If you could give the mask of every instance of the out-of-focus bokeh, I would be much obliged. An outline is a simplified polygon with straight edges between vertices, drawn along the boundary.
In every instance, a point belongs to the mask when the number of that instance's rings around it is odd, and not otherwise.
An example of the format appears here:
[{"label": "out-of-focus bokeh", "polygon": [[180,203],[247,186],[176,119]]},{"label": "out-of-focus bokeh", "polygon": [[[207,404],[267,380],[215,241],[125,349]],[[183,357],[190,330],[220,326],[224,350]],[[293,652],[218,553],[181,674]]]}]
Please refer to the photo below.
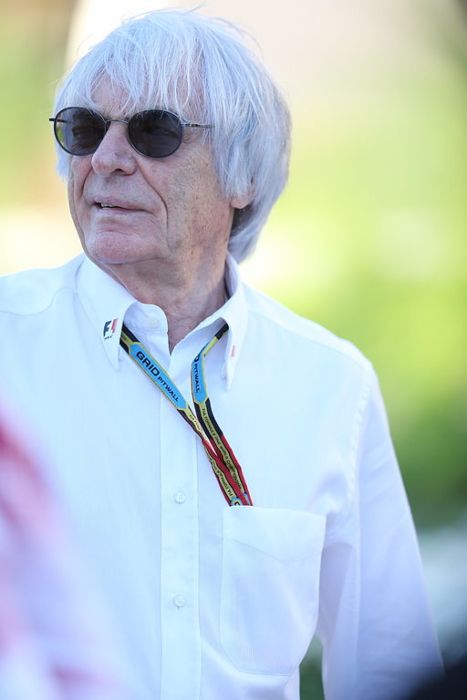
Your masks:
[{"label": "out-of-focus bokeh", "polygon": [[[438,609],[448,610],[445,597],[460,601],[452,616],[467,623],[465,555],[459,554],[466,534],[467,486],[466,451],[467,246],[465,240],[467,215],[467,11],[462,0],[341,0],[295,0],[274,4],[265,0],[211,0],[201,10],[238,22],[258,39],[264,59],[290,101],[294,124],[294,142],[289,186],[271,216],[255,256],[243,266],[248,279],[296,310],[355,342],[375,364],[385,396],[396,448],[426,556],[432,555],[431,595],[444,597]],[[76,0],[2,0],[0,23],[0,79],[2,95],[0,118],[0,272],[59,264],[80,250],[67,213],[65,188],[55,174],[50,117],[54,90],[67,62],[131,9],[132,2],[95,0],[79,10]],[[137,10],[169,6],[170,2],[132,5]],[[457,560],[457,579],[450,579],[447,572]],[[443,645],[447,654],[449,633],[442,629]],[[192,7],[194,3],[178,2],[177,6]]]}]

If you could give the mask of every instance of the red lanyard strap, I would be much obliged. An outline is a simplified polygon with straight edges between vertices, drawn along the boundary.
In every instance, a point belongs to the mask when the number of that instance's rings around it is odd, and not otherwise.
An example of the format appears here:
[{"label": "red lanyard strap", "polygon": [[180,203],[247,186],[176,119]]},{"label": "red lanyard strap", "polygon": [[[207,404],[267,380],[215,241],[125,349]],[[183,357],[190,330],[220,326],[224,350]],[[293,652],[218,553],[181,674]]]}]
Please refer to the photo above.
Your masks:
[{"label": "red lanyard strap", "polygon": [[224,324],[211,340],[205,345],[193,361],[191,369],[191,389],[196,415],[190,405],[162,366],[145,348],[133,333],[123,323],[120,344],[129,356],[146,375],[160,390],[198,436],[201,441],[225,499],[229,505],[253,505],[241,467],[234,453],[214,416],[207,390],[204,374],[204,359],[209,352],[228,330],[228,325]]}]

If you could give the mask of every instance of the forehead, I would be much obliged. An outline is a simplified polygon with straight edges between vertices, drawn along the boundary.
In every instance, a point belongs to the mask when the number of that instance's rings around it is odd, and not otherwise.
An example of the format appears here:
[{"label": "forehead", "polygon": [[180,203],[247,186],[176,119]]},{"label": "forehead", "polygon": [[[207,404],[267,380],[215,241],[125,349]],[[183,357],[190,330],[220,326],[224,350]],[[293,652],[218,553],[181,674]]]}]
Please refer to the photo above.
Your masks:
[{"label": "forehead", "polygon": [[203,118],[203,100],[200,96],[199,91],[195,91],[192,84],[189,90],[184,80],[174,80],[170,86],[166,88],[162,85],[144,86],[137,90],[135,86],[118,83],[106,74],[102,74],[94,83],[93,88],[81,90],[78,88],[67,106],[82,106],[98,110],[110,118],[127,118],[139,111],[158,108],[163,109],[176,113],[184,120],[188,121]]},{"label": "forehead", "polygon": [[103,77],[94,89],[91,96],[93,104],[85,105],[96,109],[101,112],[107,117],[112,118],[125,118],[132,112],[139,111],[149,108],[149,106],[141,103],[136,104],[132,104],[133,101],[129,99],[128,92],[123,88],[112,85],[107,77]]}]

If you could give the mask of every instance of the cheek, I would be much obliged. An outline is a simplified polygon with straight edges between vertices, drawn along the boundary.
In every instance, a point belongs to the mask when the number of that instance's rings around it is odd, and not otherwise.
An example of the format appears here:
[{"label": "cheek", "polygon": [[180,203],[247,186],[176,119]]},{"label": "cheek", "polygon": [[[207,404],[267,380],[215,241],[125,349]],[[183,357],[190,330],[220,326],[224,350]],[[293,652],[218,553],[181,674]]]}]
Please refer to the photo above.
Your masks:
[{"label": "cheek", "polygon": [[75,202],[75,178],[73,170],[70,167],[70,170],[67,185],[67,192],[69,208],[73,218],[75,218],[75,213],[76,209]]},{"label": "cheek", "polygon": [[85,176],[80,163],[73,162],[73,159],[70,168],[67,187],[69,210],[78,233],[81,234],[81,227],[84,222],[83,221],[84,210],[83,187]]},{"label": "cheek", "polygon": [[70,170],[70,173],[68,183],[68,199],[69,207],[72,217],[76,225],[77,207],[76,176],[73,170]]},{"label": "cheek", "polygon": [[197,212],[202,218],[207,217],[211,219],[214,214],[214,216],[223,211],[227,204],[227,200],[222,192],[216,176],[210,163],[203,163],[203,167],[193,167],[190,172],[186,173],[186,180],[182,183],[184,186],[184,200],[187,208]]},{"label": "cheek", "polygon": [[68,184],[68,192],[69,196],[76,197],[77,192],[82,191],[82,189],[87,170],[84,166],[83,159],[72,158],[70,166]]}]

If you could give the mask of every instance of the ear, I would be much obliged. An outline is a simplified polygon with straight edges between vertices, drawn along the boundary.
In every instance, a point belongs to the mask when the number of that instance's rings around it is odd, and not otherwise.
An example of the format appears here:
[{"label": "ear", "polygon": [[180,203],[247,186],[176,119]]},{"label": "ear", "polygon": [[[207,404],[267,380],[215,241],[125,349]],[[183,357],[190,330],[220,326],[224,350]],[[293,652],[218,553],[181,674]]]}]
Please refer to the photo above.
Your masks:
[{"label": "ear", "polygon": [[252,191],[248,191],[247,193],[241,195],[235,196],[230,199],[230,204],[232,208],[237,209],[243,209],[250,204],[254,196]]},{"label": "ear", "polygon": [[250,197],[246,196],[236,197],[232,198],[230,202],[231,207],[234,209],[242,210],[243,209],[249,204],[251,200]]}]

